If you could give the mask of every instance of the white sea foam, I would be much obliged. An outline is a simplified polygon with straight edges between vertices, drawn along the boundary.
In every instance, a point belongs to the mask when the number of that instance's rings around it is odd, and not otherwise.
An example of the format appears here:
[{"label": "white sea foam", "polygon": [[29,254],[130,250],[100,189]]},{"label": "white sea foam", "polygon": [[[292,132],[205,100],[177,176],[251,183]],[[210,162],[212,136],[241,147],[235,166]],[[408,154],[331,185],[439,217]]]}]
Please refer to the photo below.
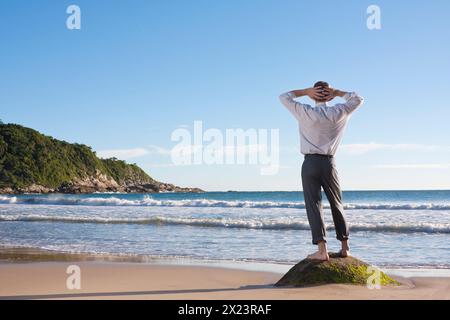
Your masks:
[{"label": "white sea foam", "polygon": [[4,203],[13,204],[17,202],[17,197],[5,196],[0,195],[0,203]]},{"label": "white sea foam", "polygon": [[[143,218],[136,217],[130,218],[104,217],[67,216],[41,215],[31,214],[33,215],[0,215],[0,221],[44,222],[86,223],[111,224],[137,224],[160,225],[180,225],[204,227],[233,228],[258,229],[279,230],[309,230],[309,226],[307,222],[283,218],[277,219],[255,219],[247,218],[243,219],[235,218],[210,218],[178,217],[150,216]],[[391,232],[402,233],[411,233],[415,232],[424,233],[450,233],[450,224],[426,223],[407,224],[403,223],[393,223],[389,224],[383,223],[354,223],[349,226],[351,231]],[[328,229],[333,229],[330,225]]]},{"label": "white sea foam", "polygon": [[[201,207],[246,208],[289,208],[304,209],[306,205],[302,202],[264,201],[227,200],[195,199],[172,200],[168,199],[160,200],[146,196],[141,199],[132,200],[115,197],[72,197],[64,196],[34,197],[22,197],[0,196],[0,203],[7,204],[31,204],[87,206],[132,206],[177,207]],[[450,210],[450,203],[345,203],[344,208],[348,210],[362,210],[366,209],[377,210]],[[329,208],[328,204],[324,202],[324,208]]]}]

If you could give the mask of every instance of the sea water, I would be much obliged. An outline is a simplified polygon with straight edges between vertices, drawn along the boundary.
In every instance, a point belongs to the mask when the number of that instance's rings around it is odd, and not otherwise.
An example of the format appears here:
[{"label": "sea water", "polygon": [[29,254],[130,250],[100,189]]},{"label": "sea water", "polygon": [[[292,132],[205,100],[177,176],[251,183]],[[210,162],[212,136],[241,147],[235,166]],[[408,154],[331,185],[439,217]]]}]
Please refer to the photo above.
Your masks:
[{"label": "sea water", "polygon": [[[177,258],[293,264],[315,249],[312,245],[302,192],[208,192],[195,194],[183,193],[142,194],[30,195],[0,195],[0,246],[29,247],[74,252],[147,255],[151,257]],[[450,191],[348,191],[343,193],[345,211],[350,227],[350,241],[352,254],[371,263],[384,268],[450,268]],[[324,213],[328,234],[328,243],[331,251],[340,249],[335,236],[329,205],[324,195]]]}]

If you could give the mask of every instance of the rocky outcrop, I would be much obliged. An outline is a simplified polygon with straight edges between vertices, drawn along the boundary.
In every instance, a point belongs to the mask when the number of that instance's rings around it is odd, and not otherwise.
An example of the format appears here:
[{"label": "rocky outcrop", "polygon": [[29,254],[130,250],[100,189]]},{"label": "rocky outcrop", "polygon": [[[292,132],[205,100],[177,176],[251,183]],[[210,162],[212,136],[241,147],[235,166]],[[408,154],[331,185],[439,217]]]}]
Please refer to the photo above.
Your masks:
[{"label": "rocky outcrop", "polygon": [[28,187],[20,188],[12,188],[8,187],[4,188],[0,188],[0,194],[46,194],[53,193],[76,194],[111,192],[136,193],[154,193],[175,192],[198,193],[204,192],[203,190],[198,188],[180,187],[172,184],[156,182],[152,183],[139,183],[135,182],[126,184],[118,184],[114,179],[106,177],[100,177],[91,176],[68,183],[63,184],[59,187],[54,189],[39,185],[34,184]]},{"label": "rocky outcrop", "polygon": [[50,193],[54,192],[54,189],[50,188],[37,184],[33,184],[26,188],[19,189],[19,192],[24,193]]},{"label": "rocky outcrop", "polygon": [[[360,260],[353,257],[342,258],[336,253],[330,253],[330,261],[322,261],[306,259],[302,260],[288,271],[275,285],[279,287],[286,286],[302,287],[303,286],[328,284],[339,283],[344,284],[367,285],[373,278],[368,277],[374,277],[376,268],[373,270],[368,269],[370,265]],[[399,283],[381,271],[377,271],[379,276],[379,285],[399,285]]]},{"label": "rocky outcrop", "polygon": [[21,188],[14,188],[8,187],[4,188],[0,188],[0,194],[17,194],[30,193],[34,194],[47,193],[51,193],[55,192],[55,189],[50,188],[37,184],[33,184],[29,186]]},{"label": "rocky outcrop", "polygon": [[163,183],[153,180],[147,181],[149,180],[142,181],[138,180],[134,181],[129,179],[120,183],[119,183],[112,178],[98,171],[94,176],[87,176],[81,179],[74,179],[74,181],[67,183],[63,183],[60,187],[52,189],[41,185],[34,184],[24,188],[0,188],[0,194],[21,194],[25,193],[38,194],[56,193],[75,194],[95,193],[96,192],[112,192],[135,193],[148,193],[171,192],[191,192],[196,193],[203,192],[203,190],[196,188],[185,188],[174,185],[173,184]]},{"label": "rocky outcrop", "polygon": [[12,194],[16,193],[16,189],[15,191],[14,189],[10,187],[6,187],[4,188],[0,188],[0,194]]},{"label": "rocky outcrop", "polygon": [[205,192],[201,189],[197,188],[185,188],[177,186],[172,184],[164,183],[158,183],[159,192],[191,192],[196,193]]},{"label": "rocky outcrop", "polygon": [[97,170],[95,176],[87,176],[83,178],[77,178],[71,182],[62,184],[57,190],[60,193],[82,193],[105,192],[109,192],[124,191],[121,187],[113,178],[106,175]]}]

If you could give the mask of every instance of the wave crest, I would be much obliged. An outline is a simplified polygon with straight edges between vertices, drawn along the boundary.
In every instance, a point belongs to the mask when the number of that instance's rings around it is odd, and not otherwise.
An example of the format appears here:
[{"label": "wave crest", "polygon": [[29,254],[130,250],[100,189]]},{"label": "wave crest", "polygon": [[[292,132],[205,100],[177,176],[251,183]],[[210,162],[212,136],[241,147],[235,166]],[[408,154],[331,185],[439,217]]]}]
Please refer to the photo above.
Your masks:
[{"label": "wave crest", "polygon": [[[29,215],[17,216],[0,215],[0,221],[44,222],[84,223],[113,224],[137,224],[160,225],[179,225],[203,227],[228,228],[258,229],[271,230],[310,230],[308,222],[295,221],[243,219],[209,218],[175,217],[154,216],[143,218],[106,218],[98,217],[94,218],[88,217],[73,217]],[[405,233],[439,233],[450,234],[450,225],[446,224],[434,224],[422,223],[414,225],[400,224],[376,224],[359,223],[350,225],[350,231],[388,232]],[[327,230],[333,230],[333,226],[329,226]]]},{"label": "wave crest", "polygon": [[[175,200],[159,200],[146,196],[142,199],[132,200],[115,197],[104,197],[106,198],[96,197],[81,198],[75,197],[23,197],[0,196],[0,203],[7,204],[32,204],[55,205],[105,206],[144,206],[167,207],[211,207],[234,208],[284,208],[305,209],[305,204],[301,202],[254,201],[236,200],[189,199]],[[363,209],[380,210],[450,210],[450,204],[446,203],[354,203],[348,203],[344,205],[344,209],[351,210]],[[324,207],[329,209],[329,204],[325,202]]]}]

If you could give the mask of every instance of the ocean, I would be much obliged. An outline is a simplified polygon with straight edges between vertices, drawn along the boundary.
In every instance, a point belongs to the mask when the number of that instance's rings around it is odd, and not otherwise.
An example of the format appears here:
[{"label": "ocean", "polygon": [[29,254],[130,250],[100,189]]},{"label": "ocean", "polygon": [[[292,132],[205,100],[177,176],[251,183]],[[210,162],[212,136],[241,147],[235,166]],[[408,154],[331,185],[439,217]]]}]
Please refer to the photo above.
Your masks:
[{"label": "ocean", "polygon": [[[297,262],[313,251],[302,192],[208,192],[199,194],[177,193],[147,194],[27,195],[0,195],[0,245],[10,247],[27,247],[79,253],[100,253],[130,255],[142,255],[158,258],[185,258],[197,260],[214,260],[292,264]],[[343,193],[346,214],[350,227],[350,246],[353,255],[379,267],[390,268],[450,268],[450,191],[348,191]],[[340,244],[335,238],[329,205],[324,195],[324,213],[328,231],[328,243],[331,251],[337,251]]]}]

